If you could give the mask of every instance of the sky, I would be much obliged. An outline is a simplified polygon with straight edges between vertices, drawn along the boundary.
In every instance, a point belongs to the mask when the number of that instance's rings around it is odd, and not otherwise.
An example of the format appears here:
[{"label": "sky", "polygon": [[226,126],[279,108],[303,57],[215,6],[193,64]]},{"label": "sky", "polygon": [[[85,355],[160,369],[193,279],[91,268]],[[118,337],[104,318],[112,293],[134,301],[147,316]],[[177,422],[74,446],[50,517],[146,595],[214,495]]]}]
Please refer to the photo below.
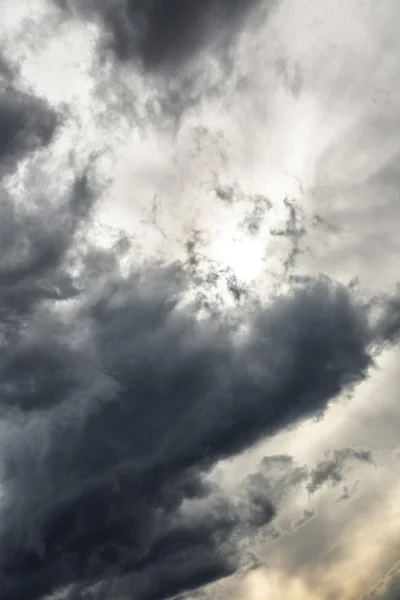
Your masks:
[{"label": "sky", "polygon": [[399,437],[400,283],[399,279],[400,103],[400,4],[393,0],[51,0],[0,0],[0,597],[7,600],[400,600],[400,526]]}]

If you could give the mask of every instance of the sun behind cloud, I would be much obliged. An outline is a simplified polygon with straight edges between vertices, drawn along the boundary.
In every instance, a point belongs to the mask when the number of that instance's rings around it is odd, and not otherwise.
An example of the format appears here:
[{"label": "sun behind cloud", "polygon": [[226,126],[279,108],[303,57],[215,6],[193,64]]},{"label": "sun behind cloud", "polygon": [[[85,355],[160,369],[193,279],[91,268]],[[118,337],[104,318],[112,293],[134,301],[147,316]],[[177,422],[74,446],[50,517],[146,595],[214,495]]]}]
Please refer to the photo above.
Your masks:
[{"label": "sun behind cloud", "polygon": [[223,228],[220,233],[211,243],[209,252],[210,258],[223,268],[228,268],[243,282],[249,284],[260,276],[265,269],[264,257],[265,253],[265,242],[258,237],[252,237],[240,231],[233,226],[230,225]]}]

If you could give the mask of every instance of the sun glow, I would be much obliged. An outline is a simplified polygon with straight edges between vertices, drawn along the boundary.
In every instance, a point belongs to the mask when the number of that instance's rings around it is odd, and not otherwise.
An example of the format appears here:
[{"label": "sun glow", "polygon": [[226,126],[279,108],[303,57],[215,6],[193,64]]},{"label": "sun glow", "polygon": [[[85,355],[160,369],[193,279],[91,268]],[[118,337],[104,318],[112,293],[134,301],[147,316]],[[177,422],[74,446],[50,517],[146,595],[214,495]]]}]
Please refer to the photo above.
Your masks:
[{"label": "sun glow", "polygon": [[231,227],[227,227],[216,237],[210,248],[210,256],[220,267],[230,269],[239,279],[245,283],[250,283],[259,277],[265,268],[264,259],[266,249],[265,244],[262,239],[245,234]]},{"label": "sun glow", "polygon": [[238,600],[246,599],[251,600],[280,600],[284,598],[287,600],[321,600],[321,596],[313,594],[299,578],[287,575],[283,572],[271,569],[267,571],[260,569],[249,574],[243,582],[243,586],[238,595]]}]

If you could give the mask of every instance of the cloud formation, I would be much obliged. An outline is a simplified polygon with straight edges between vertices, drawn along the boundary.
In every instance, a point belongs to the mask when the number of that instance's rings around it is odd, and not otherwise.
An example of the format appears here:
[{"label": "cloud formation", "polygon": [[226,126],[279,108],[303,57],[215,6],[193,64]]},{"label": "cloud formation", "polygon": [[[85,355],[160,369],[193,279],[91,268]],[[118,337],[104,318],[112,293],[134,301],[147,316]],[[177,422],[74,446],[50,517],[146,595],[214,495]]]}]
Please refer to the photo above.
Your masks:
[{"label": "cloud formation", "polygon": [[97,31],[97,42],[95,46],[93,77],[96,82],[97,94],[117,111],[123,114],[135,114],[135,120],[145,127],[151,122],[167,122],[178,128],[183,114],[195,110],[207,100],[212,99],[218,103],[236,92],[245,79],[245,75],[240,71],[237,53],[242,33],[255,30],[268,19],[278,2],[274,0],[208,0],[201,2],[194,0],[99,0],[52,0],[66,19],[75,19],[96,25]]},{"label": "cloud formation", "polygon": [[2,171],[14,166],[16,162],[24,153],[31,152],[38,148],[48,145],[52,140],[59,122],[59,116],[55,110],[49,106],[45,99],[36,96],[21,89],[15,81],[15,76],[12,66],[0,55],[0,167]]},{"label": "cloud formation", "polygon": [[121,245],[108,251],[92,247],[85,236],[90,222],[92,199],[87,176],[78,176],[61,208],[44,202],[20,210],[12,196],[4,196],[2,221],[7,231],[2,254],[2,440],[1,570],[3,599],[39,598],[56,589],[73,585],[71,594],[81,587],[101,583],[98,594],[133,574],[129,582],[142,598],[165,598],[225,576],[238,567],[235,540],[274,518],[273,496],[254,493],[254,480],[239,507],[207,482],[206,472],[219,460],[233,456],[263,437],[305,416],[322,413],[328,402],[345,388],[363,379],[372,363],[370,352],[371,333],[366,309],[352,298],[349,289],[326,278],[312,280],[263,306],[248,304],[237,313],[214,312],[200,319],[195,306],[183,300],[190,285],[190,273],[184,265],[145,264],[124,275],[118,266]]},{"label": "cloud formation", "polygon": [[318,463],[316,467],[310,472],[310,481],[307,485],[307,490],[312,494],[326,483],[330,483],[336,485],[343,481],[343,472],[346,464],[349,460],[358,461],[369,463],[373,462],[372,452],[368,450],[356,450],[352,448],[344,448],[334,451],[332,457],[327,457]]},{"label": "cloud formation", "polygon": [[[322,416],[331,401],[366,378],[381,347],[399,341],[398,295],[379,298],[380,316],[373,320],[374,303],[359,301],[354,289],[325,276],[285,277],[294,273],[307,233],[302,211],[293,199],[282,201],[287,213],[286,227],[270,227],[270,235],[288,242],[291,250],[284,264],[286,291],[255,301],[229,269],[201,263],[197,233],[186,242],[186,262],[141,261],[133,258],[129,242],[123,235],[108,249],[93,233],[97,194],[90,167],[73,173],[73,180],[53,198],[43,182],[43,194],[30,189],[28,205],[8,181],[0,190],[0,480],[0,590],[3,600],[40,600],[56,591],[69,600],[129,599],[158,600],[199,590],[203,585],[221,580],[243,567],[247,541],[272,523],[286,494],[303,483],[312,493],[325,484],[342,482],[347,461],[371,462],[372,453],[347,447],[322,460],[309,472],[287,455],[267,456],[245,482],[240,495],[233,497],[213,480],[213,469],[220,461],[232,459],[258,442],[309,417]],[[128,61],[149,79],[178,78],[177,105],[185,104],[179,93],[198,76],[184,70],[204,52],[228,62],[230,45],[259,1],[173,2],[164,2],[64,0],[57,4],[99,24],[105,46],[119,67]],[[61,120],[56,110],[22,86],[7,64],[0,61],[0,162],[8,175],[21,159],[52,143]],[[192,300],[193,292],[223,278],[236,306],[210,306],[206,316]],[[255,194],[238,227],[244,235],[256,237],[273,206],[264,194]],[[293,98],[302,93],[301,70],[290,76],[288,63],[278,68]],[[214,185],[215,198],[232,207],[240,201],[235,187]],[[306,509],[294,528],[312,520],[315,512]],[[173,93],[165,97],[172,107]]]},{"label": "cloud formation", "polygon": [[98,2],[82,2],[78,0],[59,0],[55,2],[63,8],[75,11],[87,18],[99,18],[107,39],[106,43],[120,61],[137,60],[146,71],[151,72],[168,69],[174,72],[207,45],[226,47],[237,32],[241,23],[250,12],[259,4],[259,0],[208,0],[200,3],[193,0],[153,0],[146,2],[139,0],[102,0]]},{"label": "cloud formation", "polygon": [[398,600],[400,597],[400,582],[399,563],[396,563],[379,583],[379,584],[364,597],[363,600]]}]

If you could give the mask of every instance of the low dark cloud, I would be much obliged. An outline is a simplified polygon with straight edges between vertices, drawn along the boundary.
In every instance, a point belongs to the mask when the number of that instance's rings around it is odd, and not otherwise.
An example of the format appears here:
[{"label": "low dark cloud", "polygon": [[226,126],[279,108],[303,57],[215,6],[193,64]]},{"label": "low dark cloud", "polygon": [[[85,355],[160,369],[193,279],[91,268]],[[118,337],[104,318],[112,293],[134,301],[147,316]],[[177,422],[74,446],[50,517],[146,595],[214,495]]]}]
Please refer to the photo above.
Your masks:
[{"label": "low dark cloud", "polygon": [[28,153],[47,145],[51,142],[55,133],[57,126],[60,122],[60,115],[43,99],[25,91],[18,84],[14,68],[4,57],[0,56],[0,174],[6,170],[14,167],[17,160]]},{"label": "low dark cloud", "polygon": [[[21,318],[31,318],[35,306],[46,301],[59,301],[78,294],[77,281],[70,272],[73,266],[74,254],[74,244],[82,222],[89,214],[93,198],[88,183],[88,174],[85,172],[77,177],[71,189],[65,192],[65,198],[55,204],[40,194],[36,196],[32,194],[30,205],[17,201],[12,192],[0,189],[0,314],[3,324],[21,323]],[[13,359],[10,354],[8,364],[12,365]],[[16,395],[21,400],[21,390]]]},{"label": "low dark cloud", "polygon": [[47,104],[44,100],[7,86],[0,93],[0,160],[6,163],[10,160],[14,160],[23,153],[48,144],[54,135],[57,123],[57,115]]},{"label": "low dark cloud", "polygon": [[372,304],[378,311],[378,316],[376,319],[376,337],[381,339],[382,341],[390,344],[398,342],[400,334],[400,290],[399,287],[393,295],[380,296],[373,299]]},{"label": "low dark cloud", "polygon": [[[274,518],[274,496],[250,480],[246,497],[237,504],[207,482],[206,473],[220,459],[233,456],[261,438],[305,416],[323,412],[329,400],[347,386],[363,379],[372,363],[369,351],[370,333],[366,310],[352,299],[349,290],[326,278],[312,280],[264,306],[249,305],[232,319],[221,310],[199,320],[195,306],[181,302],[191,284],[190,270],[182,265],[147,264],[123,276],[119,268],[119,247],[109,251],[92,248],[85,237],[93,199],[87,173],[78,177],[60,207],[44,202],[20,210],[11,196],[4,196],[2,221],[8,236],[2,251],[1,409],[3,434],[1,454],[3,497],[0,519],[2,596],[5,600],[39,598],[56,589],[71,586],[71,595],[84,586],[99,584],[93,597],[99,597],[111,585],[123,591],[125,585],[140,598],[166,598],[225,576],[238,567],[237,540]],[[238,329],[243,320],[248,326],[246,335]]]}]

